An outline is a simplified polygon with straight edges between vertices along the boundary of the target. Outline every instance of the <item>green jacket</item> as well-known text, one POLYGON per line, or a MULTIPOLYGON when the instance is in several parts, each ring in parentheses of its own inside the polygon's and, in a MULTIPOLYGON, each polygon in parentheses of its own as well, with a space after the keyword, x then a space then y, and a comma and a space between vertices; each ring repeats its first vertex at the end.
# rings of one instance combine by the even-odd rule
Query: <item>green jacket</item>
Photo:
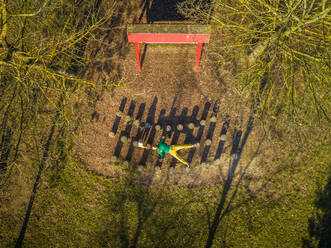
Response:
POLYGON ((162 138, 158 144, 158 152, 162 159, 164 159, 165 155, 164 157, 164 153, 169 153, 170 151, 170 145, 168 145, 164 143, 165 138, 162 138))

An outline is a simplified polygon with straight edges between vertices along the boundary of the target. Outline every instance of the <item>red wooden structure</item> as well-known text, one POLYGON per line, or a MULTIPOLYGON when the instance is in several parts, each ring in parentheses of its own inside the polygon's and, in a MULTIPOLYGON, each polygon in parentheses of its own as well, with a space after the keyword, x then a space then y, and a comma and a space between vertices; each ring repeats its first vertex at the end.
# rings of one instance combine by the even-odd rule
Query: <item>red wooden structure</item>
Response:
POLYGON ((136 52, 138 67, 139 72, 141 72, 140 51, 140 44, 143 43, 151 44, 160 43, 185 44, 197 44, 197 58, 195 71, 198 71, 202 50, 203 43, 209 43, 210 37, 210 26, 206 25, 195 25, 173 24, 136 24, 134 25, 128 25, 127 32, 128 37, 128 41, 135 43, 136 52))

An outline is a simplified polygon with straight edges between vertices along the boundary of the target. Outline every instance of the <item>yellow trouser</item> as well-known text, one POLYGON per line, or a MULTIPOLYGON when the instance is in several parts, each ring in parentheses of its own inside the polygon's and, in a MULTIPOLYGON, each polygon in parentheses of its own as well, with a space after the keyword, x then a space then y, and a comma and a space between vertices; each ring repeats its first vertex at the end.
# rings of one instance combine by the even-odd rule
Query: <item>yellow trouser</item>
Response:
POLYGON ((169 154, 173 156, 181 162, 185 164, 186 165, 190 164, 189 163, 178 155, 177 152, 178 150, 188 148, 192 148, 195 146, 191 144, 186 144, 188 145, 171 145, 170 151, 169 154))

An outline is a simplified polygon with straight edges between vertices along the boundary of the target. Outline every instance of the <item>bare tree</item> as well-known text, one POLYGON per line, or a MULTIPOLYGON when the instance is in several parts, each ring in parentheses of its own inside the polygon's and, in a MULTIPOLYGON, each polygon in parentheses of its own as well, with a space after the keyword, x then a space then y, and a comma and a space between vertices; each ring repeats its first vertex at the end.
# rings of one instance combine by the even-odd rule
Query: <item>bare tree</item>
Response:
POLYGON ((315 107, 316 112, 320 118, 325 118, 329 121, 327 94, 330 86, 328 78, 330 74, 330 47, 329 28, 330 24, 328 20, 330 9, 325 0, 309 1, 304 0, 286 1, 245 0, 227 1, 214 0, 208 5, 203 1, 187 0, 179 6, 180 10, 193 19, 202 22, 211 21, 215 28, 216 40, 214 38, 214 54, 221 64, 224 60, 234 62, 243 87, 253 90, 254 96, 263 99, 261 106, 263 113, 283 104, 287 106, 291 113, 295 112, 300 102, 300 98, 309 98, 315 107), (261 79, 266 71, 268 75, 268 79, 265 83, 263 92, 260 91, 261 79))
MULTIPOLYGON (((76 95, 82 94, 86 88, 95 87, 95 83, 84 77, 84 71, 88 63, 94 59, 85 56, 85 48, 89 42, 89 38, 99 29, 105 27, 105 23, 112 17, 116 8, 116 1, 111 1, 99 8, 102 1, 87 1, 75 3, 68 1, 37 1, 33 0, 27 1, 10 1, 0 0, 0 93, 0 119, 3 127, 11 130, 12 134, 8 135, 2 132, 2 140, 6 141, 1 152, 1 158, 8 160, 12 157, 12 163, 18 157, 20 144, 24 138, 32 139, 24 132, 32 119, 38 119, 41 113, 46 113, 53 108, 61 114, 69 124, 68 107, 72 108, 73 101, 71 99, 76 95), (5 147, 7 143, 11 145, 12 150, 5 147)), ((6 163, 4 169, 11 163, 6 163)))

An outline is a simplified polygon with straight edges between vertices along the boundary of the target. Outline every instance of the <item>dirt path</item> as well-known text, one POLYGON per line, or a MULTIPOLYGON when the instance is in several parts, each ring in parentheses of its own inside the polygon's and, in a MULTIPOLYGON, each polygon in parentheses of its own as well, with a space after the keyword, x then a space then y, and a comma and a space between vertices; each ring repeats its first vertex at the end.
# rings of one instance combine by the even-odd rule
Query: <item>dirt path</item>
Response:
POLYGON ((129 51, 125 58, 121 61, 124 86, 115 88, 113 92, 105 94, 96 107, 95 111, 91 117, 91 122, 86 125, 84 132, 77 140, 77 152, 82 161, 94 172, 111 177, 117 177, 127 172, 126 167, 142 169, 147 173, 158 171, 156 175, 168 174, 170 170, 171 178, 167 177, 169 182, 177 184, 196 184, 213 183, 220 180, 220 165, 230 159, 230 152, 236 145, 232 138, 234 130, 231 129, 231 118, 222 113, 222 102, 226 100, 222 94, 224 90, 213 76, 208 64, 207 53, 203 54, 199 73, 194 72, 196 53, 196 46, 148 45, 142 67, 142 72, 138 74, 134 46, 130 46, 129 51), (157 163, 158 156, 155 151, 139 149, 133 146, 133 141, 138 140, 143 129, 138 127, 132 121, 139 119, 141 128, 147 122, 151 124, 151 129, 148 144, 157 144, 163 134, 167 136, 166 142, 171 144, 200 143, 200 149, 181 150, 180 154, 191 162, 192 168, 190 172, 186 171, 185 166, 179 163, 168 154, 162 165, 157 163), (122 135, 131 138, 131 142, 123 142, 122 135), (183 125, 183 130, 177 130, 178 124, 183 125), (166 133, 166 126, 171 126, 171 131, 166 133), (161 130, 156 130, 154 125, 160 125, 161 130), (110 137, 110 131, 114 133, 116 137, 110 137), (194 128, 190 129, 190 123, 194 123, 194 128), (123 113, 120 118, 117 113, 120 111, 123 113), (200 120, 205 120, 205 124, 200 120))

